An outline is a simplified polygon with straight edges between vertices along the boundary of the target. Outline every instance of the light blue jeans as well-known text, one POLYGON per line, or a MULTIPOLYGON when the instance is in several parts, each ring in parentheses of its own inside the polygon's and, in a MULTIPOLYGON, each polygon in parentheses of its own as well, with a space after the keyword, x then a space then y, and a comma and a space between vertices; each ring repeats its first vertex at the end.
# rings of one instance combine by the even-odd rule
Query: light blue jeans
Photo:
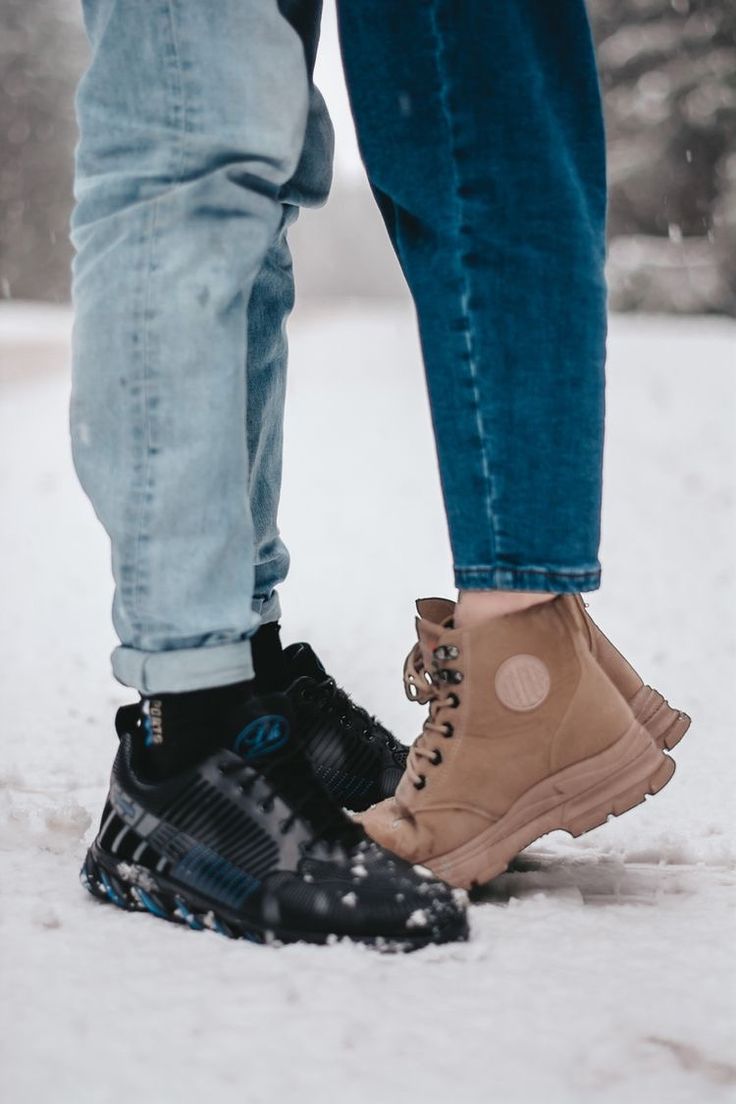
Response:
POLYGON ((76 96, 80 135, 76 164, 73 373, 71 416, 73 459, 80 479, 111 539, 115 589, 113 620, 121 645, 113 652, 113 670, 120 682, 148 693, 206 688, 252 677, 249 637, 260 623, 279 618, 277 587, 286 575, 289 557, 277 527, 287 346, 284 324, 293 304, 292 266, 285 233, 300 207, 323 204, 330 186, 333 134, 323 99, 311 81, 321 5, 310 0, 278 4, 273 0, 85 0, 84 13, 93 56, 76 96))

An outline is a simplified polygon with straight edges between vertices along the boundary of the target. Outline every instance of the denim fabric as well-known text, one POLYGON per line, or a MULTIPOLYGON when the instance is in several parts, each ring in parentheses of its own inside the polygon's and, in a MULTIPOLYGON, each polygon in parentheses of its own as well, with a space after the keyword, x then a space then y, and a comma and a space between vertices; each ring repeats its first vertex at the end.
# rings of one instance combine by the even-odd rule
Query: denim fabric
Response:
MULTIPOLYGON (((276 591, 289 565, 277 524, 286 361, 285 322, 294 300, 287 230, 301 206, 323 203, 331 180, 332 133, 325 106, 311 79, 318 32, 320 0, 83 0, 93 54, 76 99, 80 132, 76 171, 72 441, 76 471, 113 543, 114 624, 120 639, 112 664, 118 679, 147 693, 205 688, 251 676, 250 634, 280 613, 276 591)), ((583 0, 506 0, 498 5, 479 0, 338 0, 347 77, 366 169, 416 302, 458 587, 573 591, 597 587, 605 327, 604 249, 605 173, 600 101, 583 0)))
POLYGON ((249 637, 262 621, 279 617, 275 588, 287 572, 288 558, 275 521, 281 474, 281 440, 286 361, 285 319, 293 303, 293 280, 285 230, 301 205, 318 205, 326 199, 331 175, 332 130, 323 101, 311 82, 320 6, 312 0, 221 0, 211 5, 192 0, 85 0, 85 18, 93 55, 76 97, 80 134, 76 167, 76 208, 73 216, 75 325, 73 347, 72 444, 77 473, 111 539, 115 590, 113 620, 121 643, 112 656, 117 679, 148 693, 221 685, 252 676, 249 637))
POLYGON ((606 317, 604 276, 606 191, 604 134, 595 59, 583 0, 506 0, 498 4, 483 0, 338 0, 343 56, 362 155, 391 238, 416 303, 458 588, 576 591, 599 586, 599 542, 606 317))

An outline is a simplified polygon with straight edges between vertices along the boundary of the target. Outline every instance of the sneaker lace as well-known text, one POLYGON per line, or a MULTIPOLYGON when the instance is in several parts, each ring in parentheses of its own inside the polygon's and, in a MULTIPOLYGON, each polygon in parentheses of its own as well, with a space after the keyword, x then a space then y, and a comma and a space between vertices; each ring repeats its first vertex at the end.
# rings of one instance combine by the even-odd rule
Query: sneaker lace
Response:
POLYGON ((255 771, 247 764, 238 760, 221 764, 219 768, 222 775, 240 777, 239 786, 244 795, 250 794, 256 782, 265 783, 267 791, 261 802, 261 808, 265 812, 272 808, 276 796, 289 804, 289 814, 279 822, 279 831, 285 836, 300 819, 308 821, 313 836, 303 847, 307 852, 321 842, 329 847, 340 845, 350 848, 363 838, 361 830, 328 795, 314 775, 302 748, 297 745, 273 762, 255 771))
POLYGON ((371 744, 379 737, 402 767, 407 749, 379 722, 377 718, 355 702, 346 691, 339 687, 331 676, 316 685, 310 696, 328 710, 340 725, 371 744))
POLYGON ((427 776, 423 770, 423 763, 436 767, 443 763, 442 751, 435 741, 430 744, 428 738, 432 736, 447 740, 454 736, 454 725, 449 719, 445 719, 447 710, 455 710, 460 704, 460 698, 453 688, 463 681, 463 672, 456 667, 440 666, 440 661, 455 660, 461 655, 456 645, 440 645, 433 650, 432 673, 426 671, 417 645, 407 659, 407 667, 411 663, 414 676, 421 679, 420 693, 408 695, 414 700, 429 704, 429 712, 421 732, 410 749, 406 767, 407 776, 417 790, 423 789, 427 783, 427 776), (418 659, 413 653, 418 650, 418 659))

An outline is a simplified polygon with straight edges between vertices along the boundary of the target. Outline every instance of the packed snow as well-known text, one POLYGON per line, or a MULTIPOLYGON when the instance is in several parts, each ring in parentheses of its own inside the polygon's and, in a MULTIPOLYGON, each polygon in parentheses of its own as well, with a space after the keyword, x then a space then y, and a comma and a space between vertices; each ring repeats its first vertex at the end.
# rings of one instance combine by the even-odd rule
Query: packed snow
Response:
MULTIPOLYGON (((106 541, 73 477, 66 432, 68 316, 3 305, 0 310, 0 500, 3 520, 1 657, 3 730, 0 775, 0 955, 2 962, 0 1093, 7 1104, 46 1101, 88 1104, 299 1101, 543 1104, 702 1104, 736 1099, 736 1028, 733 691, 736 664, 734 460, 736 324, 724 320, 625 318, 611 320, 603 587, 591 611, 654 685, 694 717, 691 731, 675 752, 679 771, 660 796, 577 841, 556 833, 527 850, 472 906, 472 941, 394 958, 353 946, 264 948, 187 930, 97 903, 79 887, 77 872, 101 810, 114 744, 112 713, 132 695, 109 675, 111 585, 106 541)), ((409 742, 421 725, 422 709, 404 700, 400 667, 413 637, 413 601, 418 595, 452 594, 449 554, 413 319, 405 307, 345 308, 299 315, 293 327, 282 528, 293 552, 293 570, 283 590, 285 640, 310 639, 341 683, 409 742)))

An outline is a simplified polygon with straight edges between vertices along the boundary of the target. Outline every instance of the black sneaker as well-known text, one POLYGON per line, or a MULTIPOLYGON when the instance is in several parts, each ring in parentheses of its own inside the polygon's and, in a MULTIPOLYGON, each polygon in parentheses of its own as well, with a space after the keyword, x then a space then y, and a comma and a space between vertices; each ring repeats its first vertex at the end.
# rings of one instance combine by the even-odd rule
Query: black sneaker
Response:
POLYGON ((326 672, 319 659, 307 643, 289 645, 283 653, 288 675, 287 695, 296 714, 306 749, 318 778, 338 803, 356 812, 362 811, 394 794, 406 765, 408 750, 375 718, 351 699, 326 672))
POLYGON ((116 722, 120 742, 100 830, 88 853, 80 877, 90 893, 127 910, 143 911, 199 930, 205 928, 260 943, 305 941, 324 944, 343 937, 389 950, 413 950, 428 944, 467 939, 468 929, 464 906, 447 886, 372 843, 327 795, 315 778, 293 726, 290 707, 282 695, 252 700, 233 712, 227 726, 233 739, 191 769, 159 783, 145 780, 145 738, 140 705, 119 709, 116 722))

